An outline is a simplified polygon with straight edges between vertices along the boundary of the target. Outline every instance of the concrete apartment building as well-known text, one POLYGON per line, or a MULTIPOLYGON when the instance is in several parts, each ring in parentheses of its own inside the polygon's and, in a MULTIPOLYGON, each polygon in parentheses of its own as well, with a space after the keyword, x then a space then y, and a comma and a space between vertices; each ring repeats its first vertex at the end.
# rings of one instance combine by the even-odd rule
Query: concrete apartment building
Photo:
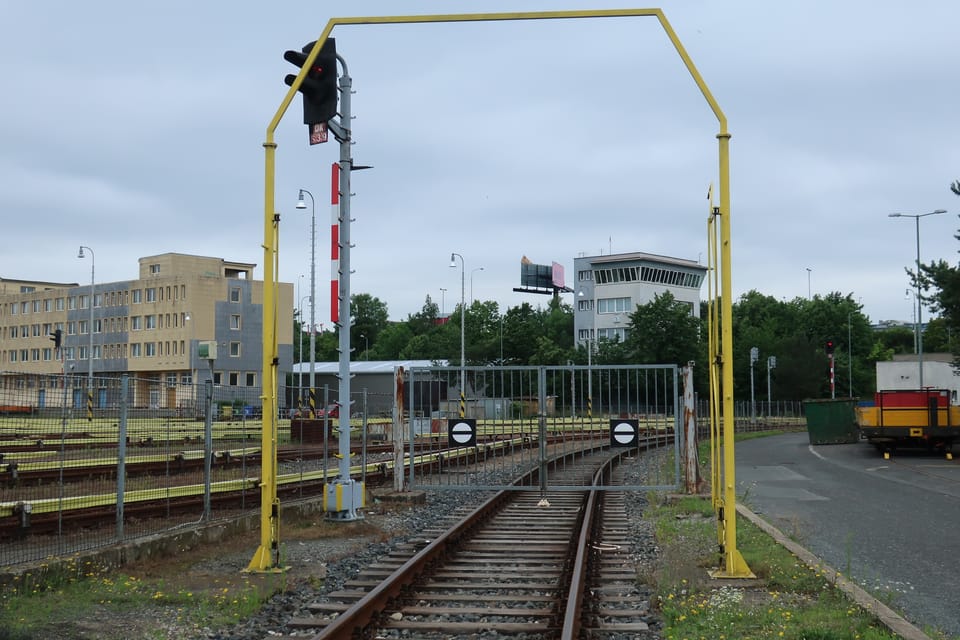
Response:
MULTIPOLYGON (((41 282, 0 278, 0 404, 27 404, 36 407, 71 405, 85 407, 87 381, 91 362, 94 381, 94 408, 115 406, 122 374, 129 374, 133 406, 169 409, 193 407, 197 401, 196 385, 212 376, 210 361, 198 357, 198 343, 214 341, 217 345, 217 357, 211 365, 214 385, 258 389, 262 384, 262 360, 263 282, 253 280, 254 264, 229 261, 219 258, 169 253, 139 258, 139 278, 129 281, 94 283, 91 301, 91 284, 41 282), (58 354, 51 336, 58 328, 62 333, 62 351, 58 354)), ((278 333, 280 372, 292 369, 293 285, 282 282, 278 288, 278 333)))
POLYGON ((639 306, 653 301, 655 295, 669 291, 678 301, 689 304, 691 315, 700 316, 700 288, 708 268, 694 261, 638 252, 577 257, 574 262, 575 280, 573 287, 575 292, 574 329, 577 344, 603 339, 623 341, 626 337, 630 314, 639 306))

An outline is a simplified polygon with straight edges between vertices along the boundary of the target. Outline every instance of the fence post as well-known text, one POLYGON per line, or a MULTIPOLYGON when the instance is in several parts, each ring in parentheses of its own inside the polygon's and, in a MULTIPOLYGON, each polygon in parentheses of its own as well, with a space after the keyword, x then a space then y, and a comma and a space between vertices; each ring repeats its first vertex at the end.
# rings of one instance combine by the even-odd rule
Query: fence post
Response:
POLYGON ((212 379, 205 380, 205 394, 206 404, 204 438, 204 483, 203 506, 203 519, 208 521, 211 517, 211 471, 212 437, 213 397, 213 383, 212 379))
MULTIPOLYGON (((403 426, 404 404, 404 368, 400 366, 395 368, 395 396, 393 407, 391 438, 393 446, 394 459, 393 472, 393 487, 395 491, 402 491, 404 475, 403 455, 404 433, 403 426)), ((413 466, 411 463, 411 471, 413 466)))
POLYGON ((128 426, 128 399, 129 375, 124 373, 121 377, 121 391, 117 459, 117 465, 116 532, 117 542, 122 541, 124 536, 125 467, 128 426))

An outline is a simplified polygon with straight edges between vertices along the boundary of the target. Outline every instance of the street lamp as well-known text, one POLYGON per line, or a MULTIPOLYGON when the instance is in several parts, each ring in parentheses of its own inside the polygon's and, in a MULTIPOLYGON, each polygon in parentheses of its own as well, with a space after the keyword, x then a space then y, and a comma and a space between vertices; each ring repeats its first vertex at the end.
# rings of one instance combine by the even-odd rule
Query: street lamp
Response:
POLYGON ((477 271, 483 271, 484 267, 480 266, 482 267, 478 267, 471 270, 471 280, 470 278, 471 284, 471 295, 470 299, 472 304, 474 300, 473 291, 473 274, 477 271))
POLYGON ((309 191, 301 188, 298 197, 298 201, 295 205, 297 209, 307 209, 303 197, 305 193, 311 200, 311 259, 310 282, 310 299, 311 303, 310 326, 310 373, 309 382, 310 388, 309 392, 311 401, 311 416, 313 418, 315 378, 314 367, 315 359, 315 334, 314 327, 316 326, 315 315, 315 248, 316 244, 315 237, 315 205, 314 198, 309 191))
POLYGON ((460 322, 461 326, 460 355, 460 404, 459 409, 461 418, 465 417, 465 316, 466 312, 465 301, 465 264, 463 256, 457 253, 451 253, 450 265, 451 269, 456 267, 456 258, 460 258, 461 274, 461 315, 460 322))
POLYGON ((918 214, 889 213, 889 217, 903 217, 914 218, 916 229, 916 272, 914 276, 916 283, 917 313, 917 320, 915 328, 919 368, 919 388, 923 390, 923 353, 922 332, 921 328, 922 324, 922 299, 920 287, 920 243, 919 224, 920 218, 928 216, 946 213, 945 209, 938 209, 931 212, 918 214))
POLYGON ((811 294, 811 275, 812 269, 810 268, 806 268, 807 273, 808 277, 808 300, 812 299, 811 294))
POLYGON ((369 354, 368 356, 369 347, 369 343, 368 339, 365 334, 360 334, 360 338, 364 340, 365 345, 364 356, 364 360, 369 360, 369 354))
POLYGON ((87 356, 88 362, 88 385, 87 392, 88 418, 90 418, 89 411, 92 410, 93 388, 93 337, 95 282, 94 278, 95 270, 95 255, 93 249, 87 246, 81 245, 77 257, 81 259, 85 257, 84 249, 89 250, 91 261, 91 277, 89 307, 89 318, 88 335, 89 339, 87 356))

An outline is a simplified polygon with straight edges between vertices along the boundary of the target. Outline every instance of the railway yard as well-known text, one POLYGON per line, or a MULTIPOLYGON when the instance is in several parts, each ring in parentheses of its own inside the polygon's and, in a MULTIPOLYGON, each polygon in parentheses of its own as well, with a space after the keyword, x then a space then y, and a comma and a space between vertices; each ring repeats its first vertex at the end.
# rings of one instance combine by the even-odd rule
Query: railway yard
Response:
MULTIPOLYGON (((716 563, 715 527, 708 499, 677 509, 661 501, 662 494, 645 491, 495 491, 470 488, 506 484, 530 461, 529 452, 539 447, 534 438, 519 441, 497 436, 476 448, 500 462, 494 466, 480 465, 480 455, 452 464, 457 458, 438 444, 422 448, 424 469, 443 489, 394 494, 389 488, 390 469, 384 461, 366 468, 370 497, 362 520, 331 523, 300 484, 285 497, 281 556, 286 572, 260 574, 243 572, 256 545, 256 531, 239 527, 204 544, 177 542, 162 552, 116 568, 102 568, 82 554, 54 569, 41 564, 5 586, 1 637, 19 640, 54 637, 68 640, 130 638, 257 640, 268 638, 340 638, 355 637, 390 638, 673 638, 696 615, 725 629, 723 637, 804 637, 777 633, 795 631, 810 601, 832 592, 824 578, 788 559, 786 569, 770 561, 751 560, 759 580, 725 581, 723 588, 706 578, 705 567, 716 563), (726 597, 737 603, 731 610, 767 612, 751 623, 754 631, 738 636, 726 597), (599 505, 592 527, 588 515, 592 501, 599 505), (801 572, 798 588, 786 576, 801 572), (491 513, 482 512, 481 505, 489 500, 491 513)), ((612 457, 627 461, 604 475, 601 484, 644 485, 672 466, 673 447, 659 447, 650 452, 622 451, 612 457)), ((845 614, 837 621, 817 612, 818 624, 856 630, 856 634, 824 637, 892 638, 867 614, 832 594, 845 614)), ((240 439, 223 460, 228 483, 240 481, 256 464, 257 449, 240 439)), ((550 452, 591 449, 604 458, 601 434, 559 435, 545 445, 550 452)), ((324 469, 324 448, 290 445, 281 467, 324 469)), ((577 474, 576 486, 586 485, 588 454, 579 452, 551 473, 577 474)), ((225 528, 235 504, 216 507, 217 518, 206 524, 184 517, 184 528, 225 528)), ((177 484, 198 479, 201 471, 184 455, 177 484)), ((23 475, 24 487, 40 490, 48 481, 23 475)), ((387 460, 389 453, 371 446, 368 460, 387 460)), ((161 462, 140 460, 138 464, 170 466, 169 455, 161 462)), ((147 465, 132 477, 153 477, 147 465)), ((197 514, 196 495, 186 514, 197 514)), ((18 544, 15 535, 4 544, 18 544)))

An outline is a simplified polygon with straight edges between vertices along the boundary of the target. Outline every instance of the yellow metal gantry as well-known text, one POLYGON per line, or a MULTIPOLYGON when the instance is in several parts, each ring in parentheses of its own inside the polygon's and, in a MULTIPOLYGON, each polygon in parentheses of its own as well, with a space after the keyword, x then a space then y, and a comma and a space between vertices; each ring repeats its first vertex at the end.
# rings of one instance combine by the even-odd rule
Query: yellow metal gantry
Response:
POLYGON ((720 204, 715 214, 720 220, 720 341, 717 365, 721 372, 719 390, 723 397, 720 403, 723 428, 723 490, 720 525, 723 532, 724 568, 714 573, 715 577, 749 577, 753 575, 736 549, 733 438, 732 297, 730 234, 729 159, 729 135, 726 118, 661 9, 623 9, 461 14, 332 18, 325 27, 267 127, 265 143, 264 260, 266 273, 264 280, 263 380, 270 385, 264 391, 263 472, 261 506, 261 543, 247 570, 252 571, 278 570, 279 520, 279 504, 276 491, 277 357, 275 262, 277 258, 277 234, 278 216, 275 212, 274 186, 276 145, 273 134, 327 38, 336 25, 443 23, 567 19, 653 17, 657 19, 719 122, 719 178, 720 204))

